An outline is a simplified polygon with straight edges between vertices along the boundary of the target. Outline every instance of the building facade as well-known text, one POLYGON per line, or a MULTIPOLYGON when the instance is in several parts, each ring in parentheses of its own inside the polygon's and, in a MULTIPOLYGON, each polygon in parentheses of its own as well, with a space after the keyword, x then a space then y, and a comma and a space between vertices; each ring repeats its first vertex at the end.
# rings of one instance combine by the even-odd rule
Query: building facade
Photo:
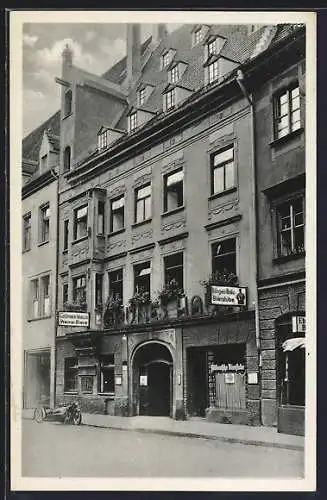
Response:
MULTIPOLYGON (((34 153, 35 158, 23 158, 22 219, 22 281, 23 301, 22 334, 24 355, 23 408, 34 408, 39 405, 47 405, 54 404, 55 364, 56 292, 57 228, 57 207, 58 183, 56 171, 59 145, 59 138, 48 132, 44 132, 39 148, 34 153)), ((23 154, 28 150, 23 148, 23 154)))
POLYGON ((303 86, 303 49, 304 31, 302 27, 257 25, 183 26, 168 35, 164 25, 155 25, 153 36, 141 44, 140 25, 127 25, 127 56, 99 77, 73 66, 73 52, 67 46, 62 55, 62 75, 56 79, 62 91, 61 110, 52 117, 51 127, 60 134, 58 200, 56 369, 55 380, 57 405, 78 398, 83 411, 117 415, 164 415, 179 419, 197 415, 218 422, 277 425, 278 402, 277 327, 294 315, 303 316, 304 261, 299 254, 285 259, 277 248, 271 253, 275 220, 271 215, 285 200, 277 187, 281 182, 296 194, 304 172, 302 121, 299 127, 293 78, 297 70, 303 86), (289 95, 291 137, 284 131, 283 93, 289 82, 292 88, 289 95), (297 300, 288 311, 284 306, 286 294, 289 301, 297 300), (275 125, 278 137, 270 136, 275 125), (270 204, 276 193, 276 204, 270 204))

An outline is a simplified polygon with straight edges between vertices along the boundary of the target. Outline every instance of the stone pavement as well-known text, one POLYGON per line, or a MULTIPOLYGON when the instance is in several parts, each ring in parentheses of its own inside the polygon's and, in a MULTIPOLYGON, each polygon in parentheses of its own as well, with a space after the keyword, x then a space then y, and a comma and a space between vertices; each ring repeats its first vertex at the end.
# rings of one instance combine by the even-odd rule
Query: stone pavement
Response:
MULTIPOLYGON (((304 450, 304 437, 278 433, 276 428, 266 427, 255 427, 244 425, 224 424, 209 422, 204 419, 198 418, 191 418, 185 421, 177 421, 167 417, 155 417, 145 416, 123 417, 82 413, 82 425, 120 430, 125 430, 181 436, 193 438, 198 438, 211 439, 234 443, 298 450, 304 450)), ((23 418, 33 419, 34 410, 23 410, 23 418)))

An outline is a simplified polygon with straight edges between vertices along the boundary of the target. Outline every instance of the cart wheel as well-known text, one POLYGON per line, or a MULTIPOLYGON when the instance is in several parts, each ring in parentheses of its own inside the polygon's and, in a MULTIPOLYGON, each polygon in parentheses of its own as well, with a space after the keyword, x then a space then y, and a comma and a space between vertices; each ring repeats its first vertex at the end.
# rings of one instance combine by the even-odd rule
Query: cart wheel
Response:
POLYGON ((76 425, 80 425, 82 421, 82 417, 81 412, 75 412, 72 418, 73 424, 76 425))
POLYGON ((44 409, 42 408, 36 408, 34 412, 34 420, 38 423, 42 423, 44 419, 45 415, 44 409))

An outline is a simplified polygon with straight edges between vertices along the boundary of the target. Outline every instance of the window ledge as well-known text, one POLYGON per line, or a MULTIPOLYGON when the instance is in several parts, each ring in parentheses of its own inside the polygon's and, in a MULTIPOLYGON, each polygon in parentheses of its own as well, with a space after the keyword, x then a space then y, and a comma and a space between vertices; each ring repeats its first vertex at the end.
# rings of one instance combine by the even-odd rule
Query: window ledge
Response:
POLYGON ((112 400, 116 399, 115 398, 115 393, 110 393, 98 392, 98 394, 97 392, 98 396, 104 396, 110 398, 112 400))
POLYGON ((64 391, 64 395, 77 395, 78 393, 78 391, 64 391))
POLYGON ((105 238, 105 234, 103 233, 98 233, 96 234, 97 238, 104 239, 105 238))
POLYGON ((40 247, 44 245, 49 243, 49 240, 45 240, 47 241, 40 242, 38 243, 38 247, 40 247))
POLYGON ((146 219, 142 221, 133 223, 132 226, 132 228, 135 228, 140 226, 144 224, 146 224, 152 222, 152 218, 147 218, 149 219, 146 219))
POLYGON ((275 139, 268 144, 272 147, 275 147, 283 144, 302 134, 304 132, 304 128, 302 127, 280 138, 275 139))
POLYGON ((23 249, 22 252, 22 253, 26 253, 30 251, 31 249, 32 248, 25 248, 27 249, 23 249))
POLYGON ((51 315, 45 315, 47 316, 42 316, 35 318, 31 318, 27 319, 28 322, 32 322, 42 320, 51 318, 51 315))
POLYGON ((210 195, 208 199, 211 200, 224 196, 237 191, 237 187, 235 186, 233 187, 221 192, 215 193, 211 195, 210 195))
POLYGON ((69 113, 62 118, 62 120, 64 120, 71 116, 72 116, 73 112, 71 112, 69 113))
POLYGON ((273 262, 277 264, 286 262, 297 259, 304 258, 305 256, 305 252, 301 252, 301 253, 284 256, 275 257, 273 260, 273 262))
POLYGON ((66 255, 67 253, 68 255, 68 249, 64 249, 62 252, 62 254, 66 255))
POLYGON ((113 231, 109 233, 108 232, 108 237, 111 237, 122 233, 125 232, 126 228, 124 226, 123 228, 113 231))
POLYGON ((76 239, 70 243, 73 245, 86 240, 88 239, 88 235, 84 236, 78 239, 76 239))
POLYGON ((174 209, 164 212, 161 214, 161 217, 165 217, 182 211, 185 210, 185 205, 178 207, 174 209))

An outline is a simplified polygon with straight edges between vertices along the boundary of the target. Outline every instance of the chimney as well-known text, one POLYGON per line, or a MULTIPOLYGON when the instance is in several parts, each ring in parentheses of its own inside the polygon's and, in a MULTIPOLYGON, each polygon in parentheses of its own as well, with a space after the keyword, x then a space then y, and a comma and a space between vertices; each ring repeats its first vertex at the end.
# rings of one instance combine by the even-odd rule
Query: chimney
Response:
POLYGON ((164 24, 154 24, 153 31, 153 43, 156 44, 160 42, 162 40, 167 36, 167 32, 166 25, 164 24))
POLYGON ((73 52, 71 48, 70 48, 67 43, 63 51, 62 52, 62 76, 64 77, 67 72, 72 67, 73 63, 73 52))
POLYGON ((129 84, 132 81, 141 69, 141 24, 127 24, 127 80, 129 84))

